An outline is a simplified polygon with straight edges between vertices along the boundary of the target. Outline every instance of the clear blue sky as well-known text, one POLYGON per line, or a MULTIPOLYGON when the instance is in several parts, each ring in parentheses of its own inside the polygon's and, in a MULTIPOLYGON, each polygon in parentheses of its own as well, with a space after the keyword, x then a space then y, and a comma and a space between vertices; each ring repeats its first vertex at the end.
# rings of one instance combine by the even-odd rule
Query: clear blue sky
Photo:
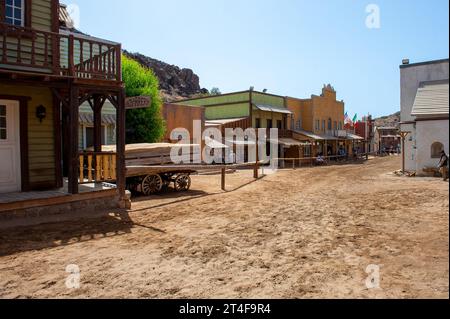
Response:
POLYGON ((258 90, 268 89, 270 93, 306 98, 313 94, 319 94, 324 83, 330 83, 336 88, 339 99, 345 100, 347 110, 352 117, 355 112, 361 116, 369 112, 376 116, 390 114, 399 110, 399 66, 403 58, 408 57, 412 63, 449 57, 449 0, 308 0, 154 0, 76 0, 72 2, 65 0, 66 4, 74 3, 80 7, 80 30, 93 35, 120 42, 126 50, 137 52, 183 67, 191 68, 200 76, 201 86, 206 88, 219 87, 222 93, 248 89, 252 85, 258 90), (366 25, 366 6, 373 3, 380 7, 381 29, 368 29, 366 25))

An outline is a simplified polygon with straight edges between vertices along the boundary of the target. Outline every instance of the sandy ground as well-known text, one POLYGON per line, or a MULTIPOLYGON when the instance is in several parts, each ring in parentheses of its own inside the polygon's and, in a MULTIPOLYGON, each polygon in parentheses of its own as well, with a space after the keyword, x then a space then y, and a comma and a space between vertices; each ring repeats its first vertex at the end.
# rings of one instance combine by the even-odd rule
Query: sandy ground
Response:
POLYGON ((252 183, 252 172, 244 171, 227 176, 228 193, 220 192, 220 176, 194 176, 192 191, 186 194, 171 193, 154 198, 138 198, 129 214, 113 215, 87 220, 0 231, 0 298, 46 297, 58 297, 225 298, 449 298, 449 184, 438 179, 397 177, 390 174, 400 166, 399 157, 372 160, 363 165, 355 165, 282 171, 252 183), (67 289, 65 283, 68 275, 65 271, 68 264, 77 264, 80 270, 80 289, 67 289), (380 266, 380 289, 366 289, 367 265, 380 266))

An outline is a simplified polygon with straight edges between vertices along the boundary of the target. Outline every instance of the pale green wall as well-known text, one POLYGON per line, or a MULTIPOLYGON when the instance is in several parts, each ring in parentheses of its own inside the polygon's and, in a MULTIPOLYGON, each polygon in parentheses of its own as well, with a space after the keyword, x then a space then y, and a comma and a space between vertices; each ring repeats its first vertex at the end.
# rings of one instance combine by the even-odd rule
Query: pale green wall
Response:
POLYGON ((177 104, 187 105, 202 106, 206 106, 210 105, 219 104, 234 103, 247 101, 246 102, 250 101, 250 96, 249 92, 237 92, 239 93, 232 94, 222 95, 210 97, 194 99, 192 100, 188 100, 177 102, 177 104))
POLYGON ((205 107, 205 116, 207 120, 224 119, 247 117, 250 115, 249 107, 249 103, 242 103, 240 104, 234 104, 221 106, 205 107))
POLYGON ((253 92, 252 99, 253 104, 257 104, 268 105, 281 108, 285 108, 285 100, 283 97, 279 97, 265 94, 257 92, 253 92))

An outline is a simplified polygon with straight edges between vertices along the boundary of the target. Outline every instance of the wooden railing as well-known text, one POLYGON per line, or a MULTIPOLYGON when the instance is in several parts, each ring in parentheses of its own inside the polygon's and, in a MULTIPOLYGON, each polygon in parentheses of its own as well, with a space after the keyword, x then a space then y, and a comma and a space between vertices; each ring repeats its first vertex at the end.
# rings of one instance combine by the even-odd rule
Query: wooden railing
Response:
POLYGON ((116 161, 117 158, 116 153, 103 152, 99 153, 95 152, 84 152, 79 154, 79 183, 82 184, 90 183, 109 182, 116 180, 116 172, 117 168, 116 161))
POLYGON ((121 81, 122 77, 121 68, 121 45, 106 41, 97 40, 81 35, 76 35, 72 33, 56 33, 21 27, 0 23, 0 65, 4 68, 9 68, 21 71, 44 73, 65 77, 114 81, 121 81))

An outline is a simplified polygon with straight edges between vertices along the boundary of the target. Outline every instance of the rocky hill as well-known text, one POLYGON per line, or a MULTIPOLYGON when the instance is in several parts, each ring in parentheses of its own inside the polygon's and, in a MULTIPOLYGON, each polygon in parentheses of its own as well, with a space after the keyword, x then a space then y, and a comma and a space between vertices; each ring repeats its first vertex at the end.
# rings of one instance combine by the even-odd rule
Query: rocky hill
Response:
POLYGON ((379 127, 399 127, 400 119, 401 112, 398 112, 391 115, 381 117, 375 120, 375 125, 379 127))
POLYGON ((158 78, 160 83, 160 88, 162 96, 165 102, 171 102, 204 94, 208 94, 208 90, 200 88, 200 83, 199 76, 194 73, 193 70, 186 68, 181 68, 146 56, 139 53, 132 53, 124 51, 125 55, 137 61, 142 65, 153 70, 153 71, 158 78))

